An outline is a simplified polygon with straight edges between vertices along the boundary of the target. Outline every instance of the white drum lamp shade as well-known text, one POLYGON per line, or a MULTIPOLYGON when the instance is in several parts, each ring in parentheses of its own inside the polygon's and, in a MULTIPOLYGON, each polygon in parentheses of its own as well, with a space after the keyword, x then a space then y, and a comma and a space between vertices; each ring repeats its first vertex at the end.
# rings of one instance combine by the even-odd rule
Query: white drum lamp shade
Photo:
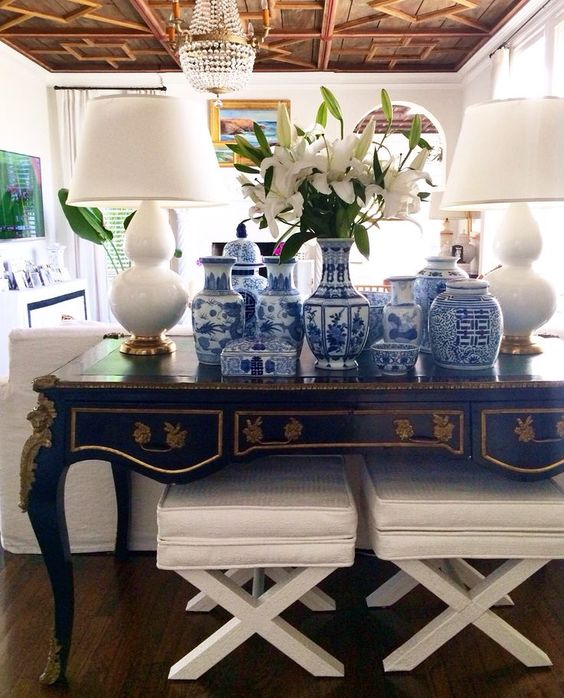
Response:
POLYGON ((139 207, 125 234, 125 251, 133 265, 114 279, 110 292, 110 305, 116 318, 133 336, 120 347, 123 352, 144 355, 173 352, 175 346, 164 334, 181 319, 187 305, 187 293, 179 276, 169 268, 176 244, 164 207, 211 206, 223 203, 224 195, 217 161, 205 119, 188 100, 154 95, 117 95, 93 99, 88 104, 67 202, 71 205, 105 207, 139 207))
POLYGON ((501 351, 507 353, 538 353, 543 349, 531 339, 532 332, 550 319, 556 308, 555 294, 550 284, 531 267, 542 251, 542 237, 527 204, 564 203, 564 99, 552 97, 534 99, 517 99, 493 101, 469 107, 465 113, 442 203, 443 209, 482 210, 509 205, 494 243, 494 250, 503 266, 487 275, 491 290, 501 304, 504 321, 504 338, 501 351))

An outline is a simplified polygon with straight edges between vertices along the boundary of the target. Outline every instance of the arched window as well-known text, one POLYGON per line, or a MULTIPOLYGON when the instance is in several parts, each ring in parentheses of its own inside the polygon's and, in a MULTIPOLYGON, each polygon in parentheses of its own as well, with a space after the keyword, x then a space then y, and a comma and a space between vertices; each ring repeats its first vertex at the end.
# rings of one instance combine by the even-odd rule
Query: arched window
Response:
MULTIPOLYGON (((371 259, 367 261, 355 250, 351 255, 351 275, 354 283, 361 287, 380 286, 388 276, 403 274, 414 274, 424 266, 425 256, 438 253, 440 222, 429 220, 429 203, 423 203, 419 212, 413 213, 405 220, 381 221, 379 228, 370 232, 371 259)), ((418 105, 406 102, 394 103, 392 132, 386 139, 386 144, 393 155, 401 158, 407 151, 407 140, 403 134, 408 132, 414 114, 418 113, 421 118, 422 136, 432 148, 425 169, 430 175, 437 189, 443 189, 445 178, 445 141, 444 132, 438 121, 426 110, 418 105)), ((378 107, 365 115, 354 128, 355 132, 361 132, 370 118, 374 118, 376 123, 375 136, 376 140, 386 132, 387 122, 382 109, 378 107)))

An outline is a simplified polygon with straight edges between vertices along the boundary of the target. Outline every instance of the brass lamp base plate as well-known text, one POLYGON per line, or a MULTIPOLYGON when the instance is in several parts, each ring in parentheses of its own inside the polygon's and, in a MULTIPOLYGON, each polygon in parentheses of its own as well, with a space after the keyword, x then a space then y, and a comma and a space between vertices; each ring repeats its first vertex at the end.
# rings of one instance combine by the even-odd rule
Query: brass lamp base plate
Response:
POLYGON ((120 348, 120 352, 128 355, 149 356, 172 353, 176 351, 176 347, 175 343, 163 334, 158 336, 133 336, 121 344, 120 348))
POLYGON ((530 336, 518 336, 504 335, 502 341, 500 349, 500 353, 506 354, 523 355, 533 355, 543 353, 543 347, 530 336))

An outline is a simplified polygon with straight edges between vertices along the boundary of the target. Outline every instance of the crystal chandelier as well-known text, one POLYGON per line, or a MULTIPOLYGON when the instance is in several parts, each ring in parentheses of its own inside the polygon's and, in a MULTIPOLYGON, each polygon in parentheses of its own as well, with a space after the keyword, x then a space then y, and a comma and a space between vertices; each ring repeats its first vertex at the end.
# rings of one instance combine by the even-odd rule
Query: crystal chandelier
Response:
POLYGON ((266 37, 270 28, 268 4, 268 0, 261 0, 262 29, 255 33, 252 23, 248 22, 246 33, 244 32, 238 10, 236 0, 196 0, 190 25, 187 29, 180 15, 180 5, 178 0, 172 0, 172 13, 167 26, 169 44, 178 54, 183 72, 194 89, 200 92, 209 92, 216 95, 216 104, 221 105, 220 94, 237 91, 245 87, 252 72, 255 58, 259 45, 266 37))

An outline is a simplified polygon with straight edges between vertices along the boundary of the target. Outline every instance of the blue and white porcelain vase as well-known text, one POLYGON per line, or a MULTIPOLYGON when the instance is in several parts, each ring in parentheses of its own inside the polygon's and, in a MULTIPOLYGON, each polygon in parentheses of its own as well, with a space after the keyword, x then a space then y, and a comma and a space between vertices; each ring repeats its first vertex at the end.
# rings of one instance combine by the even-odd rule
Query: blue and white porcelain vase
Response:
POLYGON ((245 223, 241 223, 237 226, 236 239, 225 244, 223 251, 223 255, 237 258, 232 270, 232 285, 234 290, 241 294, 245 302, 245 323, 244 336, 251 339, 257 335, 256 316, 256 308, 262 292, 267 286, 267 279, 259 273, 264 266, 259 246, 248 238, 245 223))
POLYGON ((429 315, 429 329, 431 349, 436 364, 443 367, 464 370, 491 368, 498 356, 503 332, 503 320, 499 303, 488 291, 489 283, 482 279, 461 279, 447 282, 446 289, 433 300, 429 315))
POLYGON ((333 370, 341 370, 352 369, 358 366, 356 358, 363 350, 369 331, 369 301, 352 286, 349 271, 349 255, 353 241, 349 238, 329 238, 317 240, 321 249, 323 261, 321 279, 317 289, 304 303, 305 336, 319 368, 333 370))
POLYGON ((393 276, 388 279, 391 286, 391 297, 388 303, 384 306, 383 315, 383 333, 385 342, 405 343, 420 347, 422 336, 422 311, 420 306, 414 301, 413 288, 416 276, 393 276))
POLYGON ((244 330, 245 304, 243 297, 232 288, 231 279, 231 269, 236 261, 234 257, 209 256, 200 258, 205 274, 204 289, 195 295, 192 301, 192 322, 196 353, 199 361, 205 364, 220 365, 221 351, 229 341, 242 338, 244 330))
POLYGON ((468 274, 457 265, 458 257, 442 255, 426 257, 427 264, 417 275, 414 285, 414 298, 416 303, 420 305, 423 315, 422 339, 420 345, 420 350, 424 352, 430 352, 430 346, 428 326, 429 310, 435 297, 446 289, 446 283, 452 279, 461 278, 468 278, 468 274))
POLYGON ((276 338, 290 341, 296 346, 298 355, 302 347, 304 334, 303 311, 303 303, 300 293, 294 286, 292 275, 296 262, 295 258, 281 264, 278 256, 264 256, 263 260, 266 266, 268 283, 267 287, 260 295, 256 311, 258 336, 265 339, 270 338, 276 338))

